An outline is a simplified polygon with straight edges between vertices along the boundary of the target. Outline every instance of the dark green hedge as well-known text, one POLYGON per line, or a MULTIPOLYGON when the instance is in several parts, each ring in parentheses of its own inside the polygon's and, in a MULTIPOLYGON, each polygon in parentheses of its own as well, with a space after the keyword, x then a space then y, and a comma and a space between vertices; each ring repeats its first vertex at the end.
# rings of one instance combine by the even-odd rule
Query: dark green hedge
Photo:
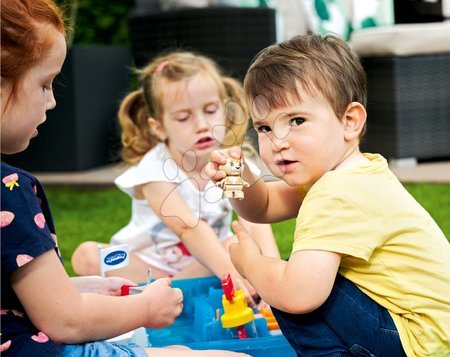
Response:
POLYGON ((129 11, 133 5, 133 0, 55 0, 64 10, 68 18, 68 24, 73 24, 73 40, 72 44, 83 45, 103 44, 112 45, 129 45, 129 35, 127 23, 127 19, 129 11), (74 23, 70 20, 74 19, 74 23))

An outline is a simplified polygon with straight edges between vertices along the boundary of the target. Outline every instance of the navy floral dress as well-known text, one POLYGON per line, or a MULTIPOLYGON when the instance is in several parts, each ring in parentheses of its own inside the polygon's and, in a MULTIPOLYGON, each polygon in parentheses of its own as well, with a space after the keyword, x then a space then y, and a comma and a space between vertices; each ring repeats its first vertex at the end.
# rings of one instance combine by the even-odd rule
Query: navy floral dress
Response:
POLYGON ((38 256, 52 249, 60 256, 53 222, 47 199, 43 188, 37 179, 25 171, 1 162, 1 210, 0 214, 1 232, 1 345, 0 350, 3 356, 59 356, 62 346, 52 341, 41 331, 37 330, 29 319, 22 305, 14 292, 10 283, 10 277, 12 273, 38 256))

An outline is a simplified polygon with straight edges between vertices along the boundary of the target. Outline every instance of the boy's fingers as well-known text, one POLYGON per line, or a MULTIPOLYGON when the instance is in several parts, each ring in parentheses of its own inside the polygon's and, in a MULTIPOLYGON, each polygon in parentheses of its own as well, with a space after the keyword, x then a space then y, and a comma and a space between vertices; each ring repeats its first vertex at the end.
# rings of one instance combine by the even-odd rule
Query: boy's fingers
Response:
POLYGON ((226 162, 226 157, 221 151, 217 150, 211 153, 211 157, 212 161, 218 164, 225 164, 226 162))
POLYGON ((239 146, 234 146, 236 147, 232 147, 229 152, 230 156, 237 159, 240 159, 242 154, 241 147, 239 146))
POLYGON ((221 179, 227 175, 223 172, 224 171, 219 170, 215 164, 211 162, 209 162, 205 167, 205 172, 208 177, 213 180, 217 180, 221 179))
POLYGON ((239 241, 243 240, 241 239, 246 239, 251 238, 250 234, 248 232, 245 228, 241 223, 237 221, 233 221, 232 223, 232 227, 239 241))

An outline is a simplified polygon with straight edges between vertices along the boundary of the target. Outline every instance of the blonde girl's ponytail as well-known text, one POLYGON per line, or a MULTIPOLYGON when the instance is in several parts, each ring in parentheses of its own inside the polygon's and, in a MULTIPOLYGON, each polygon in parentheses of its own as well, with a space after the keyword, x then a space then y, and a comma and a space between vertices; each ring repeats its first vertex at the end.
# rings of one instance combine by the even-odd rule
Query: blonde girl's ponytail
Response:
POLYGON ((123 100, 120 107, 118 115, 120 125, 122 130, 121 137, 122 145, 123 147, 121 155, 124 162, 130 164, 135 164, 139 162, 145 154, 157 144, 158 140, 151 134, 150 127, 148 124, 148 112, 144 98, 142 89, 139 89, 128 94, 123 100))

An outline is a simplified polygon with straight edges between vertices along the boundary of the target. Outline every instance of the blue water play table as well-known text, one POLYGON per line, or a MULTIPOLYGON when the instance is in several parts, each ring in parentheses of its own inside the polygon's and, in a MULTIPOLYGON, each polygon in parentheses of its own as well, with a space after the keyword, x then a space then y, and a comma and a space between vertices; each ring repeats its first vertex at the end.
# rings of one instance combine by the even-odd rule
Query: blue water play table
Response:
POLYGON ((222 299, 223 292, 220 280, 214 277, 174 280, 171 286, 179 288, 183 291, 184 297, 183 302, 184 306, 183 313, 178 317, 173 325, 160 329, 147 329, 147 334, 149 346, 160 347, 171 345, 184 345, 196 350, 215 349, 222 349, 246 353, 256 357, 277 356, 289 357, 297 355, 280 331, 273 332, 268 330, 266 318, 255 316, 255 320, 245 325, 249 339, 236 339, 236 329, 224 329, 219 318, 223 314, 222 299))

